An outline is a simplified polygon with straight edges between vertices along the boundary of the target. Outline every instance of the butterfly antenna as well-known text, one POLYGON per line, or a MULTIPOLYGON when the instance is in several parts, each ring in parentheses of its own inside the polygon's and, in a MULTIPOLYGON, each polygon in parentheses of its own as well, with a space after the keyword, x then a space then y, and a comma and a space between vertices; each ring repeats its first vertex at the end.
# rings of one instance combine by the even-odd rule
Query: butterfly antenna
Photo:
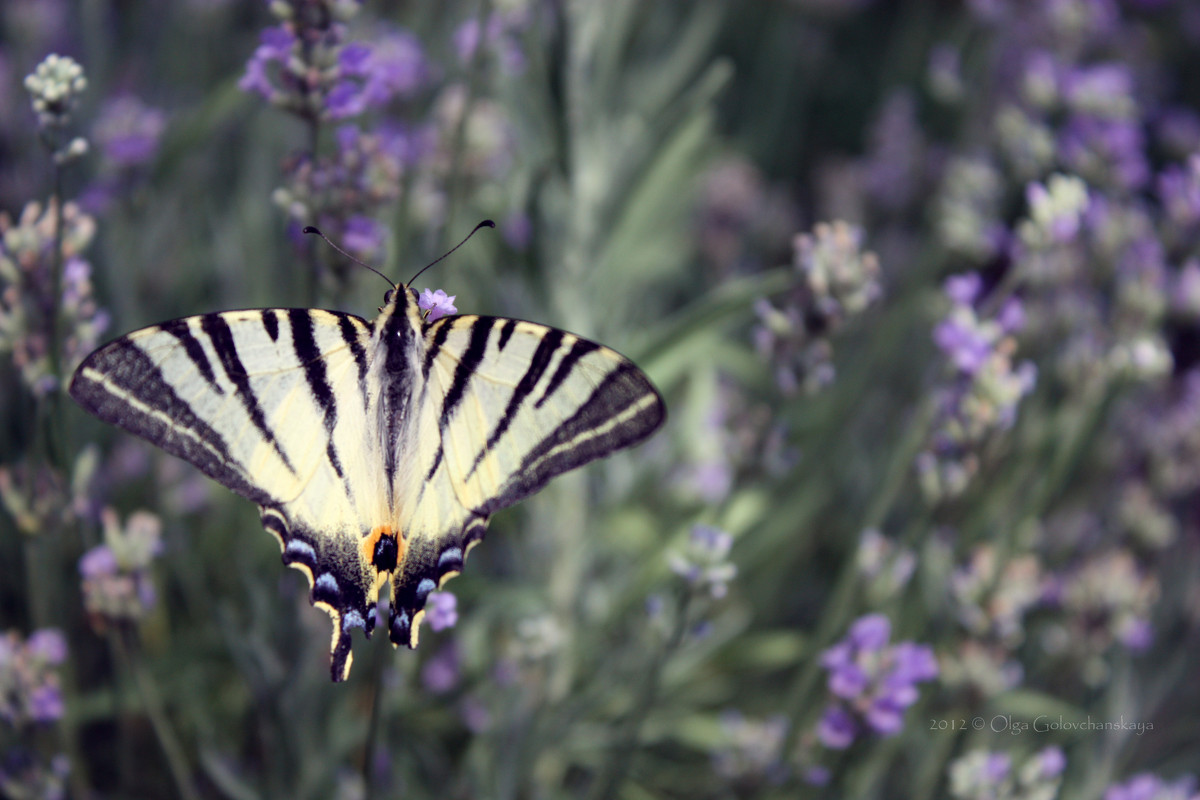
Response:
POLYGON ((318 236, 336 251, 348 259, 364 267, 382 277, 393 288, 397 285, 380 271, 358 259, 344 250, 333 242, 315 226, 307 226, 302 229, 302 233, 307 234, 314 234, 318 236))
POLYGON ((477 232, 484 227, 493 228, 497 227, 491 219, 485 219, 476 225, 468 235, 461 241, 447 252, 424 267, 409 280, 407 285, 411 286, 416 279, 425 271, 450 255, 464 244, 477 232))

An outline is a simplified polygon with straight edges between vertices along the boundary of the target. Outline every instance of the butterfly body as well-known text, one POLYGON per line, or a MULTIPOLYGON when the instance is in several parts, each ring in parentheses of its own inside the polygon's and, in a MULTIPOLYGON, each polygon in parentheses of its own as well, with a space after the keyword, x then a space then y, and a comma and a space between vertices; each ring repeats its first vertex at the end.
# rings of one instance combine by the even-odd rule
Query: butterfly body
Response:
POLYGON ((259 505, 263 527, 280 541, 283 561, 307 574, 313 603, 333 617, 332 677, 343 681, 350 671, 352 629, 374 630, 378 591, 391 581, 389 636, 393 644, 415 647, 427 594, 461 571, 468 551, 482 539, 490 515, 540 489, 555 475, 646 439, 666 416, 660 396, 642 372, 614 351, 567 332, 505 317, 455 316, 428 322, 411 289, 398 285, 373 324, 350 314, 310 309, 265 309, 224 312, 174 320, 131 333, 91 353, 76 371, 69 392, 85 409, 191 462, 220 483, 259 505))

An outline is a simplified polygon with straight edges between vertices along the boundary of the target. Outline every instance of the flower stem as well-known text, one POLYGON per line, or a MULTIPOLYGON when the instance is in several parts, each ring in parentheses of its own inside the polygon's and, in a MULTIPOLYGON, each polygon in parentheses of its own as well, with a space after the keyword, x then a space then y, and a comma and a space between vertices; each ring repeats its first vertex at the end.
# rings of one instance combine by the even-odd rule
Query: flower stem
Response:
POLYGON ((119 630, 111 639, 115 650, 123 666, 133 678, 134 686, 165 756, 179 797, 189 800, 199 800, 199 796, 191 781, 191 770, 181 745, 165 712, 156 682, 133 647, 126 642, 124 632, 119 630))
POLYGON ((669 658, 682 643, 688 624, 688 613, 693 594, 690 587, 684 586, 674 625, 669 637, 650 664, 636 700, 624 719, 617 724, 618 733, 617 742, 588 796, 592 800, 604 800, 615 796, 630 769, 640 736, 640 731, 654 704, 661 685, 662 673, 669 658))
POLYGON ((374 647, 370 683, 372 687, 371 708, 365 743, 362 770, 362 776, 364 788, 364 800, 371 800, 375 797, 373 775, 374 756, 377 743, 382 712, 383 680, 386 648, 374 647))

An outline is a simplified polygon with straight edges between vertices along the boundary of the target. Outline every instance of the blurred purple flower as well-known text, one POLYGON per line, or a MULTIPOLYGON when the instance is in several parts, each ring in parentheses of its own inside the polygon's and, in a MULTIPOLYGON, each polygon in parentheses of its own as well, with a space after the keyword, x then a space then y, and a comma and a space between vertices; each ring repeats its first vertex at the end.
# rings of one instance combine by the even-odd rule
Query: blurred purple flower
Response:
POLYGON ((86 552, 79 561, 84 604, 92 623, 99 631, 109 623, 141 620, 153 609, 157 596, 148 570, 153 559, 161 553, 161 522, 156 515, 143 511, 133 512, 122 525, 115 512, 106 508, 101 515, 104 527, 104 542, 86 552))
POLYGON ((1183 230, 1193 230, 1200 222, 1200 154, 1194 154, 1188 160, 1186 166, 1178 165, 1170 165, 1159 175, 1157 183, 1157 193, 1162 206, 1172 224, 1183 230))
POLYGON ((115 575, 118 571, 117 561, 112 551, 107 545, 101 544, 90 549, 81 557, 78 568, 82 577, 86 579, 95 579, 115 575))
POLYGON ((27 650, 32 657, 48 664, 53 665, 61 664, 66 658, 68 650, 66 640, 62 632, 56 629, 48 628, 35 631, 31 634, 26 643, 27 650))
POLYGON ((395 99, 406 98, 425 85, 429 78, 430 72, 424 53, 416 36, 409 32, 400 30, 385 34, 374 42, 367 60, 363 93, 367 104, 373 107, 380 107, 395 99))
POLYGON ((722 598, 728 592, 728 583, 737 574, 736 566, 728 561, 728 556, 733 540, 731 535, 711 526, 694 525, 684 552, 672 552, 667 558, 671 571, 683 578, 694 589, 707 592, 714 598, 722 598))
POLYGON ((950 360, 957 369, 969 375, 977 373, 992 354, 993 342, 980 331, 973 318, 966 320, 950 317, 935 326, 933 337, 936 344, 950 360))
POLYGON ((1046 778, 1055 778, 1061 775, 1066 766, 1066 759, 1063 750, 1056 746, 1048 746, 1038 753, 1037 757, 1040 774, 1046 778))
POLYGON ((969 272, 963 274, 949 276, 944 283, 944 292, 954 304, 968 306, 973 305, 980 297, 983 287, 983 280, 978 272, 969 272))
POLYGON ((25 642, 14 630, 0 636, 0 697, 0 719, 19 731, 26 726, 54 722, 62 717, 65 710, 56 667, 66 659, 66 644, 62 633, 52 628, 35 631, 25 642))
POLYGON ((104 156, 118 168, 132 167, 152 160, 157 153, 159 142, 166 125, 166 116, 162 111, 148 106, 132 95, 123 95, 108 101, 102 109, 94 126, 93 136, 104 156))
POLYGON ((443 317, 457 313, 457 308, 453 305, 457 295, 449 296, 442 289, 434 290, 426 288, 418 298, 418 304, 421 309, 428 312, 427 321, 432 322, 443 317))
POLYGON ((1064 164, 1091 182, 1099 185, 1112 186, 1124 190, 1137 190, 1143 187, 1150 177, 1150 169, 1145 150, 1145 139, 1140 122, 1121 119, 1111 119, 1090 115, 1074 115, 1062 131, 1059 138, 1059 153, 1064 164))
POLYGON ((1123 782, 1109 787, 1103 796, 1103 800, 1196 800, 1195 789, 1196 782, 1194 776, 1188 775, 1169 782, 1149 773, 1140 773, 1123 782))
POLYGON ((935 679, 939 674, 938 664, 931 648, 906 641, 889 647, 890 623, 883 614, 871 614, 856 620, 845 638, 821 654, 820 664, 829 672, 827 684, 836 701, 827 708, 817 728, 818 738, 831 749, 845 749, 863 732, 872 732, 882 736, 892 736, 902 730, 904 712, 920 697, 915 684, 935 679))
POLYGON ((65 709, 61 692, 57 686, 45 684, 34 688, 30 693, 29 700, 29 714, 32 721, 36 723, 46 723, 56 721, 63 716, 65 709))
POLYGON ((452 640, 426 662, 421 671, 422 683, 426 689, 436 694, 443 694, 452 690, 457 686, 461 677, 460 660, 457 643, 452 640))
POLYGON ((430 593, 427 600, 426 619, 433 631, 439 631, 450 628, 456 625, 458 619, 457 606, 457 599, 455 595, 449 592, 441 591, 435 591, 430 593))
POLYGON ((532 237, 533 225, 528 215, 524 213, 513 213, 506 217, 500 226, 502 235, 506 242, 515 250, 525 250, 529 245, 532 237))
POLYGON ((859 727, 853 715, 843 708, 838 706, 831 706, 826 709, 818 723, 816 730, 817 737, 826 748, 839 750, 846 749, 851 745, 859 733, 859 727))
POLYGON ((368 261, 378 259, 382 254, 387 233, 385 228, 375 219, 362 215, 354 215, 346 219, 342 231, 343 244, 346 250, 353 253, 363 260, 368 261))
POLYGON ((295 34, 283 26, 265 28, 260 34, 260 43, 251 58, 247 63, 245 73, 239 81, 239 88, 247 92, 256 92, 264 98, 270 100, 275 96, 276 88, 272 83, 268 73, 273 64, 282 65, 287 63, 296 40, 295 34))
POLYGON ((468 19, 456 28, 452 38, 456 54, 461 65, 469 63, 481 45, 493 51, 503 71, 508 74, 518 74, 525 68, 526 58, 520 47, 518 36, 528 21, 528 15, 522 8, 509 11, 497 10, 489 15, 486 30, 481 37, 481 27, 477 18, 468 19))
POLYGON ((737 711, 728 711, 721 715, 722 743, 712 751, 713 770, 723 780, 742 789, 766 785, 778 785, 787 775, 788 769, 781 752, 789 725, 786 717, 779 715, 760 720, 747 719, 737 711))

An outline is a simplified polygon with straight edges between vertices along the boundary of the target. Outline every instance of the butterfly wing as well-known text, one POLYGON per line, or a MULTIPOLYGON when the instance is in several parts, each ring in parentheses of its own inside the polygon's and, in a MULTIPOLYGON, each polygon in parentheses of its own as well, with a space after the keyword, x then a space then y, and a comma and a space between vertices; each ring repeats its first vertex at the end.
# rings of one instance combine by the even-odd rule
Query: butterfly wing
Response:
POLYGON ((415 646, 420 611, 430 590, 460 570, 468 548, 482 537, 489 515, 541 489, 554 476, 644 440, 664 422, 666 406, 648 378, 629 360, 612 350, 570 333, 526 321, 478 316, 447 317, 426 326, 420 368, 423 402, 418 403, 422 416, 415 428, 427 454, 421 460, 422 480, 410 482, 417 496, 406 505, 411 514, 402 524, 409 533, 408 548, 399 574, 393 579, 392 640, 415 646))
POLYGON ((88 411, 188 461, 214 479, 260 506, 264 527, 280 540, 284 562, 303 571, 310 581, 312 602, 333 617, 333 677, 343 680, 350 667, 350 631, 355 627, 373 628, 375 599, 382 581, 362 543, 371 537, 362 520, 386 520, 378 452, 367 425, 370 326, 353 315, 306 309, 265 309, 217 313, 175 320, 131 333, 90 354, 76 371, 69 392, 88 411))

